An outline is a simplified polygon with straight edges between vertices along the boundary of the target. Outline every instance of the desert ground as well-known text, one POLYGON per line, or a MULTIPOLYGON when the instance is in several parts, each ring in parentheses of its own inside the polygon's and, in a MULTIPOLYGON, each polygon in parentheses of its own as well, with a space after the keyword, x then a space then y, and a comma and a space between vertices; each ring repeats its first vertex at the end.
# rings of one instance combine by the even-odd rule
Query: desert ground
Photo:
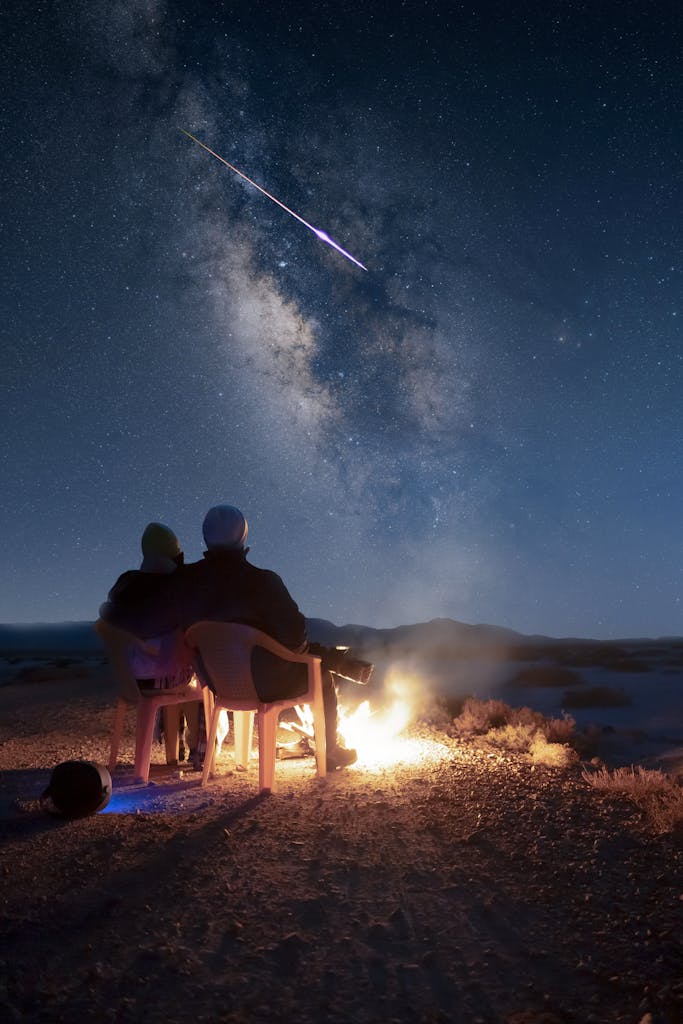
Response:
MULTIPOLYGON (((76 757, 106 763, 116 690, 102 657, 95 652, 67 655, 6 657, 0 666, 0 761, 1 903, 0 1004, 2 1021, 233 1022, 502 1022, 512 1024, 678 1024, 683 1020, 683 832, 677 827, 658 831, 641 808, 626 797, 594 789, 585 776, 605 756, 597 745, 563 767, 538 764, 528 755, 457 734, 448 705, 424 699, 390 759, 371 758, 321 781, 310 757, 277 761, 277 792, 259 798, 256 759, 246 772, 236 771, 228 736, 211 783, 202 790, 197 772, 164 765, 161 745, 155 746, 149 786, 136 785, 132 777, 132 713, 109 805, 97 815, 70 821, 45 813, 38 800, 55 764, 76 757)), ((674 737, 656 749, 674 776, 681 770, 674 737)), ((510 677, 529 695, 532 685, 515 664, 510 677)), ((614 757, 616 729, 598 729, 614 757)), ((681 676, 674 670, 667 677, 680 695, 681 676)), ((644 745, 649 764, 655 748, 644 745)))

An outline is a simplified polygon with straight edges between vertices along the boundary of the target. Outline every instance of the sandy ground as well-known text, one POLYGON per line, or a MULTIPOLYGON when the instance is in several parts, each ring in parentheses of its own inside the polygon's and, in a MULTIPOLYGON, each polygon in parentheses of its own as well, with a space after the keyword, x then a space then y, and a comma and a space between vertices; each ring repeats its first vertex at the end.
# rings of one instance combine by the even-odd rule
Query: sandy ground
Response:
POLYGON ((324 781, 316 779, 312 759, 277 762, 277 793, 258 799, 256 762, 247 773, 236 772, 227 741, 214 782, 201 790, 197 774, 164 767, 158 747, 149 787, 132 784, 132 736, 124 745, 112 800, 103 813, 71 823, 44 815, 35 803, 55 763, 74 757, 106 761, 114 688, 95 660, 41 681, 40 674, 0 688, 0 769, 1 892, 0 1017, 3 1021, 338 1022, 453 1022, 677 1024, 683 1020, 683 845, 678 835, 653 837, 631 803, 600 796, 583 781, 580 769, 535 768, 524 756, 489 751, 451 739, 432 722, 412 728, 403 761, 384 768, 357 766, 324 781))

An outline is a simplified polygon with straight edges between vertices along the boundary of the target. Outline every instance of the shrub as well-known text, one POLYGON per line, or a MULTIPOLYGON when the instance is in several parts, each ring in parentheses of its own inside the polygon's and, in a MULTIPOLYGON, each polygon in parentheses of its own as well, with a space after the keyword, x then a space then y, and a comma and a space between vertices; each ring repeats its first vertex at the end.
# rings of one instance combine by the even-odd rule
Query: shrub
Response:
POLYGON ((541 731, 548 743, 555 744, 573 744, 576 738, 574 733, 576 722, 571 716, 566 715, 560 719, 544 719, 541 725, 541 731))
POLYGON ((632 703, 630 697, 622 690, 607 686, 597 686, 586 689, 571 691, 566 691, 563 696, 562 702, 565 707, 577 709, 595 707, 615 707, 626 706, 632 703))
POLYGON ((532 742, 537 733, 536 727, 530 724, 514 724, 508 723, 500 727, 490 730, 486 735, 486 741, 493 746, 517 752, 527 752, 530 748, 532 742))
POLYGON ((662 771, 630 767, 632 768, 618 768, 612 771, 604 768, 594 771, 584 769, 583 776, 590 785, 599 790, 612 794, 625 796, 642 809, 654 831, 659 834, 683 828, 683 787, 662 771))
POLYGON ((549 742, 542 732, 537 732, 531 741, 529 751, 533 763, 553 767, 568 767, 576 763, 579 759, 578 753, 568 745, 558 742, 549 742))
POLYGON ((480 701, 474 698, 468 698, 463 706, 462 712, 453 722, 455 733, 462 736, 478 736, 483 738, 487 744, 517 752, 529 752, 537 763, 560 765, 573 764, 576 760, 576 753, 566 745, 573 742, 575 722, 570 716, 560 719, 546 719, 542 714, 527 707, 513 708, 501 701, 496 700, 480 701), (549 746, 557 747, 557 751, 550 752, 545 749, 549 746))
POLYGON ((455 732, 461 735, 483 735, 487 733, 493 728, 497 728, 505 724, 511 710, 503 701, 497 700, 482 701, 475 698, 469 698, 465 701, 460 713, 454 720, 455 732))
POLYGON ((657 794, 651 794, 645 803, 645 808, 648 818, 656 832, 660 834, 679 830, 683 831, 683 788, 679 786, 673 786, 657 794))
POLYGON ((507 721, 511 724, 519 726, 530 726, 535 729, 541 727, 544 720, 543 715, 539 712, 534 711, 530 708, 525 706, 517 708, 507 706, 507 721))
POLYGON ((614 793, 624 794, 633 798, 662 791, 671 780, 661 770, 650 770, 638 767, 618 768, 611 771, 605 767, 592 771, 584 768, 583 777, 595 788, 614 793))
POLYGON ((529 753, 534 763, 554 767, 567 767, 576 763, 579 758, 579 754, 566 743, 548 740, 543 729, 531 724, 509 724, 492 730, 485 737, 486 743, 499 748, 522 753, 529 753))

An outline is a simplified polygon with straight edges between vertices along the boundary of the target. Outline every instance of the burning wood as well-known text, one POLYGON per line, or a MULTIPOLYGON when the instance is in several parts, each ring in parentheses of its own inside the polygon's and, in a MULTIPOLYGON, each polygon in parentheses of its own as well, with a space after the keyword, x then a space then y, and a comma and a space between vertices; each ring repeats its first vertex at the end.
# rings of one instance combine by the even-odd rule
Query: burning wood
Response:
MULTIPOLYGON (((411 742, 402 736, 412 717, 411 705, 406 695, 407 685, 394 680, 390 687, 391 698, 386 705, 373 710, 369 700, 365 700, 352 710, 340 702, 338 707, 339 723, 339 732, 346 746, 356 749, 358 753, 357 766, 385 766, 401 761, 418 759, 411 742)), ((315 749, 312 715, 308 706, 296 706, 297 721, 281 721, 281 727, 299 736, 293 743, 280 745, 278 756, 283 758, 308 756, 313 754, 315 749)))

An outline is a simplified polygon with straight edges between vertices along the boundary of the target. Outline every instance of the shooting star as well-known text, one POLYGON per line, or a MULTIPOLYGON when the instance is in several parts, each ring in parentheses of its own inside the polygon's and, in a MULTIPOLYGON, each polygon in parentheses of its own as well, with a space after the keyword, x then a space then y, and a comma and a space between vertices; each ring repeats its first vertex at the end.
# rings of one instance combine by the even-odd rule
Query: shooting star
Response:
POLYGON ((184 129, 180 129, 184 134, 231 170, 257 189, 311 231, 319 239, 333 248, 350 261, 361 269, 367 272, 367 268, 359 261, 336 242, 324 231, 315 227, 246 175, 190 133, 184 129))

